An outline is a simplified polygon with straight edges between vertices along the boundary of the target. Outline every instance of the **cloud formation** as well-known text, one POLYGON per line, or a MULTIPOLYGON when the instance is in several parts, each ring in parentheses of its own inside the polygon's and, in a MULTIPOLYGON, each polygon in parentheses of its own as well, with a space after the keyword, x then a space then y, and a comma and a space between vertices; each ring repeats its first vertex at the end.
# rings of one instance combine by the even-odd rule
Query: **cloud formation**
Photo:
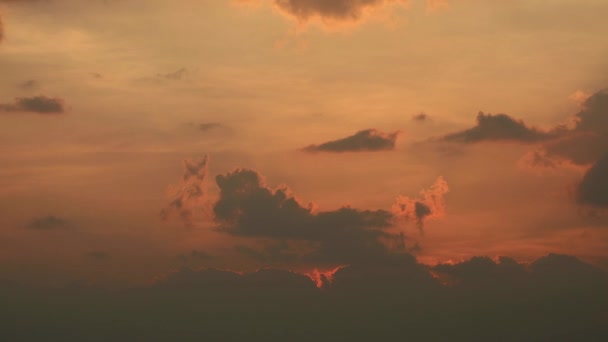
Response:
POLYGON ((364 15, 390 4, 402 4, 406 1, 398 0, 335 0, 331 1, 321 0, 274 0, 275 6, 282 12, 293 18, 299 22, 304 23, 314 19, 319 19, 324 22, 353 22, 361 20, 364 15))
POLYGON ((442 217, 445 213, 445 203, 444 196, 450 191, 447 183, 443 177, 439 177, 429 189, 422 190, 419 197, 414 199, 404 196, 399 196, 392 208, 392 212, 397 216, 409 220, 415 220, 421 234, 424 234, 424 223, 426 219, 438 217, 442 217))
POLYGON ((374 129, 368 129, 357 132, 353 135, 340 139, 323 143, 319 145, 311 145, 305 148, 304 151, 311 152, 332 152, 336 153, 345 152, 385 151, 388 150, 393 150, 400 132, 384 133, 374 129))
POLYGON ((608 91, 602 90, 587 98, 582 104, 582 110, 573 116, 575 124, 573 128, 557 127, 554 131, 559 133, 559 139, 547 142, 542 148, 544 154, 549 158, 553 159, 557 163, 564 160, 576 165, 585 166, 591 165, 608 152, 608 91))
POLYGON ((13 103, 0 103, 0 113, 4 112, 7 113, 35 113, 44 115, 61 114, 65 112, 65 105, 63 99, 55 97, 49 97, 42 95, 38 96, 16 98, 13 103))
POLYGON ((187 225, 192 224, 193 212, 198 209, 202 209, 202 206, 205 194, 205 181, 208 170, 207 166, 208 160, 207 155, 199 159, 183 160, 184 172, 182 181, 173 192, 171 201, 160 213, 161 219, 166 220, 176 215, 187 225))
POLYGON ((304 257, 304 259, 321 263, 340 263, 361 261, 367 258, 385 257, 388 253, 388 249, 378 238, 393 236, 384 230, 391 226, 391 220, 393 216, 390 212, 381 210, 360 210, 348 207, 344 207, 337 210, 314 213, 312 204, 305 206, 292 196, 286 186, 275 189, 269 188, 254 170, 239 169, 224 175, 217 175, 216 181, 220 191, 220 197, 213 207, 213 211, 222 231, 231 235, 249 237, 308 241, 317 245, 315 251, 304 257))
POLYGON ((451 265, 425 266, 408 254, 390 263, 345 266, 333 271, 333 276, 321 275, 317 285, 310 276, 287 270, 265 269, 243 273, 214 269, 183 268, 160 277, 153 284, 115 293, 83 287, 38 291, 0 282, 1 313, 12 319, 0 321, 3 338, 13 341, 37 340, 41 336, 55 340, 91 340, 91 331, 95 332, 94 341, 121 340, 179 340, 186 334, 192 340, 245 340, 260 337, 270 341, 353 340, 393 340, 397 337, 420 341, 441 341, 447 339, 458 341, 493 341, 497 340, 538 341, 570 340, 603 341, 608 337, 605 320, 608 303, 608 273, 570 256, 550 254, 527 265, 503 256, 498 261, 482 256, 451 265))
POLYGON ((525 143, 532 143, 555 138, 555 134, 550 132, 544 132, 533 127, 529 127, 521 120, 516 120, 505 114, 499 114, 493 115, 480 112, 477 117, 477 124, 472 128, 459 132, 449 134, 441 138, 442 141, 465 143, 475 143, 485 141, 513 141, 525 143))
POLYGON ((601 158, 587 171, 578 187, 578 201, 582 204, 608 208, 608 153, 601 158))

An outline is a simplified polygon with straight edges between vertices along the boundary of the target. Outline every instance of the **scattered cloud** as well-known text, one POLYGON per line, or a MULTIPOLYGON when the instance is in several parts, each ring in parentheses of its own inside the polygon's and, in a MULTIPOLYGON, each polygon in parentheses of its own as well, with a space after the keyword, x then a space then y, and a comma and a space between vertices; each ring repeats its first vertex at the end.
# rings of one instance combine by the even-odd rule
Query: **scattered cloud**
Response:
POLYGON ((193 211, 202 209, 202 206, 205 194, 205 181, 208 170, 207 166, 208 156, 205 156, 199 159, 184 160, 184 174, 181 183, 172 191, 171 200, 167 207, 161 210, 160 217, 165 221, 176 215, 187 225, 192 225, 193 211))
POLYGON ((304 151, 311 152, 333 152, 337 153, 344 152, 384 151, 389 150, 393 150, 400 132, 384 133, 374 129, 365 129, 345 138, 327 142, 317 145, 311 145, 305 148, 304 151))
POLYGON ((493 115, 480 112, 477 117, 477 124, 472 128, 459 132, 449 134, 441 138, 442 141, 465 143, 475 143, 485 141, 514 141, 526 143, 532 143, 552 139, 556 137, 555 133, 542 131, 532 127, 528 127, 522 120, 516 120, 505 114, 499 114, 493 115))
POLYGON ((32 90, 37 88, 41 85, 40 84, 37 80, 31 79, 29 79, 18 84, 18 87, 25 90, 32 90))
POLYGON ((430 118, 426 113, 422 112, 418 114, 413 116, 412 119, 413 121, 418 122, 426 122, 430 120, 430 118))
POLYGON ((39 96, 16 98, 13 103, 0 103, 0 113, 4 112, 7 113, 18 113, 22 112, 27 113, 35 113, 44 115, 59 114, 66 112, 64 100, 60 98, 49 97, 42 95, 39 96))
POLYGON ((54 230, 70 228, 71 226, 70 222, 62 218, 51 215, 48 216, 34 219, 30 222, 25 225, 26 229, 39 230, 54 230))
POLYGON ((419 197, 414 199, 404 196, 399 196, 392 208, 393 213, 398 217, 404 218, 410 220, 414 220, 416 223, 422 235, 424 232, 424 223, 426 219, 445 216, 445 205, 444 196, 450 191, 447 183, 443 177, 439 177, 429 189, 422 190, 419 197))

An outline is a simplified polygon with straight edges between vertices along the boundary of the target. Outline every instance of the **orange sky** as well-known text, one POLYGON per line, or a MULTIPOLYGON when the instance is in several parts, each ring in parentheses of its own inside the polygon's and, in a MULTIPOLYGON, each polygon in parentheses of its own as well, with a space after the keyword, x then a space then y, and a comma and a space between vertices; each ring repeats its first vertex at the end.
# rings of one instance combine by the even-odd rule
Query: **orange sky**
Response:
MULTIPOLYGON (((406 250, 423 262, 461 261, 476 255, 507 255, 526 262, 550 252, 572 254, 599 265, 608 266, 608 205, 580 195, 582 180, 608 150, 608 94, 602 91, 608 85, 607 2, 602 0, 519 0, 506 2, 477 0, 333 2, 297 0, 198 0, 0 1, 0 266, 5 273, 24 280, 91 279, 106 283, 138 282, 181 266, 210 266, 239 270, 277 264, 288 268, 308 267, 312 259, 281 259, 285 254, 301 256, 325 242, 324 238, 243 230, 219 219, 213 208, 221 194, 214 177, 245 167, 263 176, 263 190, 287 186, 302 208, 314 202, 310 216, 323 223, 318 213, 335 211, 346 205, 359 210, 392 210, 398 198, 408 197, 409 213, 393 218, 386 234, 404 233, 406 250), (185 179, 183 162, 208 155, 209 159, 200 178, 185 179), (435 196, 433 185, 442 176, 450 189, 435 196), (175 210, 165 221, 158 214, 164 209, 175 210), (478 116, 478 111, 509 116, 478 116), (184 208, 193 211, 186 221, 182 215, 184 208), (179 209, 171 204, 176 198, 183 200, 179 209), (202 193, 187 193, 200 185, 202 193), (413 203, 424 205, 417 213, 413 203)), ((605 198, 606 178, 600 178, 595 189, 605 198)), ((326 267, 340 266, 328 258, 326 267)))

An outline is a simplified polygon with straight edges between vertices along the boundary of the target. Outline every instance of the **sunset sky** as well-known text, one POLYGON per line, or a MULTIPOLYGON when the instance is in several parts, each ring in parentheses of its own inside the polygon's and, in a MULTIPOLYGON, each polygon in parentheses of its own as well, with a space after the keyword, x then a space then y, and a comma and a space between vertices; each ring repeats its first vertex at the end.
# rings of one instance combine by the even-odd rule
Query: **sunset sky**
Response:
POLYGON ((0 278, 19 282, 55 285, 78 280, 112 286, 143 284, 183 266, 249 271, 265 266, 299 271, 326 270, 387 254, 412 254, 423 264, 458 263, 475 256, 508 256, 525 264, 550 253, 569 254, 602 268, 608 268, 608 20, 607 0, 524 0, 502 1, 462 0, 310 0, 0 0, 0 278))

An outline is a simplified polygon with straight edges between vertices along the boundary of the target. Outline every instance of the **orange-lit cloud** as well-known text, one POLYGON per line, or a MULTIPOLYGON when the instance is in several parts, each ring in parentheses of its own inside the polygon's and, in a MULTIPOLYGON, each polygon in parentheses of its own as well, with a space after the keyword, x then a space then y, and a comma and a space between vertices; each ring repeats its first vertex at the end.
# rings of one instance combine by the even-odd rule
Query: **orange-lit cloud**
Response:
POLYGON ((420 197, 413 199, 406 196, 399 196, 392 208, 393 213, 398 217, 404 218, 409 220, 413 220, 416 222, 421 233, 424 233, 424 221, 427 219, 441 217, 445 214, 445 203, 444 198, 445 194, 449 192, 449 188, 447 183, 443 177, 439 177, 429 189, 423 190, 420 193, 420 197))

